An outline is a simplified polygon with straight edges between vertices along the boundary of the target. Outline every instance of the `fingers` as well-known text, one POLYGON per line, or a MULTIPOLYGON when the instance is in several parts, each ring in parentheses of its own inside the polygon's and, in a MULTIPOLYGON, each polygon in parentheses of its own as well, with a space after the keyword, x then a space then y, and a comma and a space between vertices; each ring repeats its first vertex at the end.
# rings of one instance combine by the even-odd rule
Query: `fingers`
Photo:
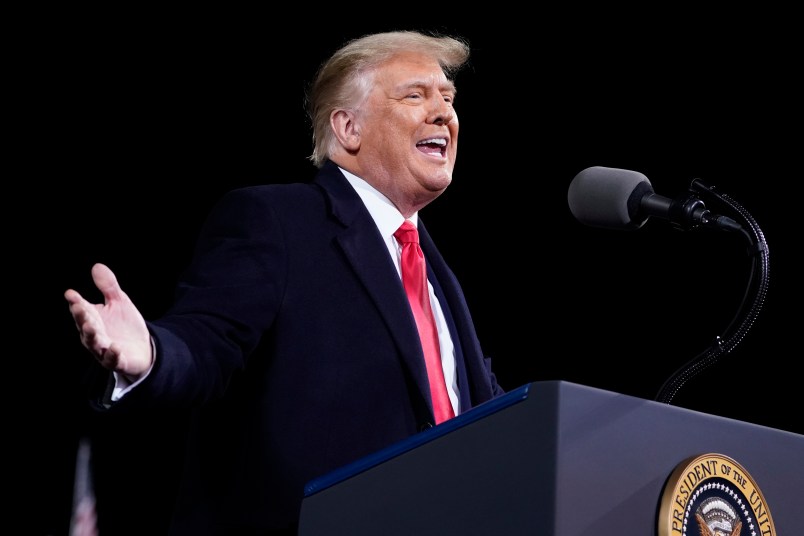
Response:
POLYGON ((76 291, 72 289, 67 289, 64 294, 64 297, 71 306, 74 303, 78 302, 83 299, 80 294, 76 291))
POLYGON ((82 310, 74 315, 81 339, 82 344, 89 350, 99 359, 103 361, 108 361, 112 356, 108 355, 111 342, 106 332, 103 321, 94 306, 89 307, 80 309, 82 310))
MULTIPOLYGON (((100 305, 93 304, 84 299, 76 290, 68 289, 64 295, 69 304, 69 309, 79 333, 82 344, 98 359, 102 362, 109 361, 112 356, 108 355, 111 343, 106 333, 103 320, 99 311, 100 305)), ((117 361, 116 357, 110 360, 117 361)))

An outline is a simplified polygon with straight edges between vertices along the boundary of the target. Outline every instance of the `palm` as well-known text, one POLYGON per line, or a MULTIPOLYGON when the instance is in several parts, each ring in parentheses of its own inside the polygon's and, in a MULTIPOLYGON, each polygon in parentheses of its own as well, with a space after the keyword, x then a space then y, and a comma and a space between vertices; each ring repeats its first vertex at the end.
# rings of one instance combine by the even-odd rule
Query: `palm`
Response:
POLYGON ((143 317, 128 296, 121 289, 113 272, 106 265, 96 264, 92 270, 93 280, 103 296, 105 302, 97 304, 90 303, 73 290, 68 290, 65 295, 80 333, 83 345, 92 352, 104 367, 131 376, 137 376, 147 370, 151 363, 150 336, 143 317))

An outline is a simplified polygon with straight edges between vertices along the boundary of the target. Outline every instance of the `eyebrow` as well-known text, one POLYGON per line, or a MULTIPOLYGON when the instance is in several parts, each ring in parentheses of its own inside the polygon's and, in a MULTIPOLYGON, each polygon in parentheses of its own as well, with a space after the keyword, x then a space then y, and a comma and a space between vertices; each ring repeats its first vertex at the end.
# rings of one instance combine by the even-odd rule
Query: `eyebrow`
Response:
MULTIPOLYGON (((402 89, 408 89, 420 87, 428 87, 433 85, 431 81, 420 79, 407 83, 402 84, 397 88, 402 89)), ((438 83, 438 87, 439 91, 450 91, 453 95, 457 93, 457 88, 452 80, 447 80, 442 83, 438 83)))

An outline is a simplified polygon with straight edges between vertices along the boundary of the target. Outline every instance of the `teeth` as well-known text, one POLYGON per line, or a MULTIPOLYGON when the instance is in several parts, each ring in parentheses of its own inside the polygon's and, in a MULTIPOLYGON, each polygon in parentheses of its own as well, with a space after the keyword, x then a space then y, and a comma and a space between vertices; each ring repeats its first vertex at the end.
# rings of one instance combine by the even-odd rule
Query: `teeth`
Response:
POLYGON ((429 139, 423 140, 417 143, 417 145, 432 144, 440 145, 441 146, 445 146, 447 142, 446 141, 445 139, 441 138, 433 138, 429 139))

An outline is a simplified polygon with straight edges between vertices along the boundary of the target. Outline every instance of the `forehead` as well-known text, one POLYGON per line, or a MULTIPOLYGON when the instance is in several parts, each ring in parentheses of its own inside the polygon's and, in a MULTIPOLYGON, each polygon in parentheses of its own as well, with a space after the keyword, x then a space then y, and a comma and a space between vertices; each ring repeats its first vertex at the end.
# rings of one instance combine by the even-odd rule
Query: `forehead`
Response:
POLYGON ((395 55, 378 65, 375 74, 377 81, 385 85, 401 86, 422 85, 435 85, 442 88, 454 89, 453 81, 449 80, 435 57, 429 54, 418 52, 403 52, 395 55))

